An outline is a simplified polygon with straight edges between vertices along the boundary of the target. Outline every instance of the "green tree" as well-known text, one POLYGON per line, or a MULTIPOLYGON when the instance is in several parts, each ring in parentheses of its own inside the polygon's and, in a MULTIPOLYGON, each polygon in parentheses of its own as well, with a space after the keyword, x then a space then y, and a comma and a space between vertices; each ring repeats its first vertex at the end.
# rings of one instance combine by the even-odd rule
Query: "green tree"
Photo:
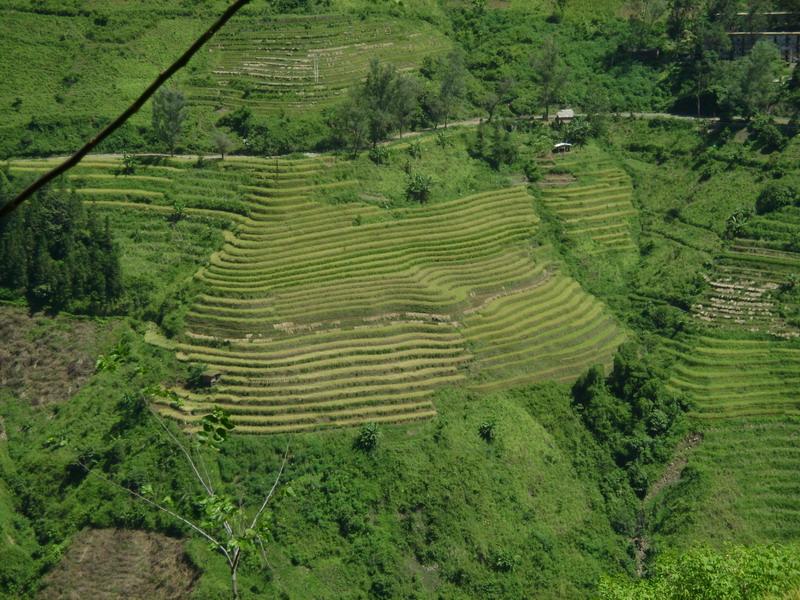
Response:
POLYGON ((160 88, 153 97, 152 104, 152 127, 155 135, 168 149, 170 154, 174 154, 178 139, 181 133, 183 124, 186 118, 186 104, 184 94, 176 89, 160 88))
POLYGON ((429 200, 433 185, 433 178, 429 175, 415 171, 408 174, 406 182, 406 187, 405 191, 408 198, 421 204, 425 203, 429 200))
POLYGON ((769 114, 777 102, 781 91, 779 85, 780 77, 783 71, 783 65, 778 48, 771 42, 760 40, 752 49, 748 56, 743 59, 743 67, 741 75, 741 104, 743 116, 750 118, 760 113, 769 114))
POLYGON ((792 130, 796 135, 800 130, 800 69, 795 67, 792 72, 792 76, 788 80, 786 84, 785 95, 785 101, 790 113, 792 130))
POLYGON ((479 103, 487 112, 487 122, 492 122, 498 107, 511 104, 518 97, 518 87, 515 79, 510 76, 505 76, 498 81, 492 82, 488 91, 480 98, 479 103))
POLYGON ((93 210, 85 211, 78 196, 62 188, 45 188, 36 194, 32 202, 18 209, 0 228, 0 286, 25 294, 33 308, 67 309, 94 314, 110 312, 123 293, 119 257, 108 220, 101 227, 93 210))
POLYGON ((223 161, 225 157, 225 154, 231 150, 235 145, 228 135, 221 131, 218 130, 213 133, 212 140, 215 148, 220 154, 223 161))
POLYGON ((385 139, 398 123, 396 96, 399 78, 396 68, 391 65, 382 64, 374 57, 370 63, 370 68, 365 81, 361 90, 361 105, 366 114, 369 140, 374 147, 380 141, 385 139))
POLYGON ((392 109, 395 115, 395 123, 401 136, 407 128, 411 120, 420 109, 420 96, 422 89, 421 84, 417 78, 413 76, 404 74, 399 74, 395 82, 393 96, 392 109))
POLYGON ((537 97, 540 105, 544 107, 544 119, 548 120, 551 105, 561 100, 568 73, 562 59, 556 42, 553 36, 545 38, 538 53, 532 56, 530 60, 531 75, 537 90, 537 97))
POLYGON ((797 189, 787 184, 781 183, 771 183, 764 188, 759 195, 756 201, 755 208, 757 214, 764 214, 775 211, 792 204, 800 200, 800 196, 797 189))
POLYGON ((463 99, 466 93, 466 80, 467 72, 463 50, 457 48, 449 52, 445 59, 439 95, 444 121, 444 127, 447 128, 449 118, 452 114, 459 101, 463 99))
POLYGON ((367 111, 361 95, 354 89, 348 95, 344 101, 329 115, 328 122, 336 141, 350 150, 351 154, 355 157, 363 147, 370 134, 370 125, 367 115, 367 111))
MULTIPOLYGON (((234 425, 227 413, 218 408, 200 418, 198 431, 187 438, 164 421, 151 407, 149 413, 175 448, 177 454, 185 459, 187 472, 200 486, 200 493, 185 492, 192 505, 200 508, 200 518, 194 518, 191 514, 183 512, 171 495, 173 490, 156 490, 152 484, 145 483, 136 489, 120 484, 91 465, 79 462, 80 466, 89 474, 94 474, 104 481, 127 492, 136 498, 174 518, 210 544, 211 548, 224 557, 229 570, 231 585, 231 597, 235 600, 240 598, 238 579, 239 569, 245 556, 264 554, 264 539, 269 530, 265 519, 267 506, 275 494, 288 459, 289 451, 288 444, 273 484, 265 494, 259 505, 247 508, 227 492, 226 481, 231 481, 219 466, 217 479, 212 478, 208 465, 224 446, 234 425)), ((180 406, 180 399, 175 392, 156 386, 148 386, 143 392, 140 402, 144 403, 155 398, 180 406)), ((114 362, 103 360, 101 368, 113 368, 114 362)), ((146 415, 147 409, 140 409, 146 415)))

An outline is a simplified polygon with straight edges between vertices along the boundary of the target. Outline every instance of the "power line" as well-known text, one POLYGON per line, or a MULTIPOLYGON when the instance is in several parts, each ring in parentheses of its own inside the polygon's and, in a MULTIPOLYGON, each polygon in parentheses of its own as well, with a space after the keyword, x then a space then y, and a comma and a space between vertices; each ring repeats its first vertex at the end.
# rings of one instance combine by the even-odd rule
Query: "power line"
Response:
POLYGON ((212 38, 214 34, 228 22, 240 9, 250 2, 250 0, 238 0, 230 6, 208 30, 204 33, 171 65, 157 77, 127 109, 76 152, 59 165, 41 176, 22 191, 11 201, 0 207, 0 220, 8 216, 24 202, 40 189, 75 166, 92 150, 122 125, 142 107, 146 102, 168 79, 187 64, 190 59, 212 38))

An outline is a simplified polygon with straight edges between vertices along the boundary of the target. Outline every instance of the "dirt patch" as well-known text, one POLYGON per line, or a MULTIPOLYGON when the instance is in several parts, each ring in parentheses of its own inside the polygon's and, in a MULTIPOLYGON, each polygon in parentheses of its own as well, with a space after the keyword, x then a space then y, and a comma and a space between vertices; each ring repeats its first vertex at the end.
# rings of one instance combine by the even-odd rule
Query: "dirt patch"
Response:
POLYGON ((24 309, 0 305, 0 387, 7 389, 20 398, 36 405, 64 401, 74 395, 94 371, 94 366, 99 349, 115 328, 112 322, 101 324, 94 320, 63 317, 30 316, 24 309))
POLYGON ((699 432, 694 432, 687 435, 677 446, 673 459, 667 467, 661 477, 650 487, 644 500, 645 503, 655 497, 664 489, 672 485, 678 481, 688 461, 689 453, 703 441, 703 434, 699 432))
POLYGON ((163 535, 138 531, 107 529, 83 531, 75 538, 59 564, 45 577, 45 585, 36 598, 40 600, 117 599, 173 599, 188 598, 199 574, 186 558, 181 541, 163 535))

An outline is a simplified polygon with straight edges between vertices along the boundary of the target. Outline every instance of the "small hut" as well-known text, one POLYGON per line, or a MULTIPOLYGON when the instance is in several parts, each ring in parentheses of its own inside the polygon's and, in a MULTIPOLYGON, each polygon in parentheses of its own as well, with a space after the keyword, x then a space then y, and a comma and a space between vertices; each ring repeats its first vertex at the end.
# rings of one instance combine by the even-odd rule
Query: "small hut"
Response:
POLYGON ((204 371, 201 376, 200 381, 202 387, 210 387, 217 383, 220 378, 222 373, 218 371, 209 369, 204 371))
POLYGON ((555 120, 556 124, 568 123, 572 121, 575 117, 575 113, 573 109, 569 108, 564 108, 566 109, 559 110, 556 115, 555 120))
POLYGON ((567 142, 561 142, 555 144, 552 149, 552 153, 557 154, 566 153, 571 152, 572 144, 567 142))

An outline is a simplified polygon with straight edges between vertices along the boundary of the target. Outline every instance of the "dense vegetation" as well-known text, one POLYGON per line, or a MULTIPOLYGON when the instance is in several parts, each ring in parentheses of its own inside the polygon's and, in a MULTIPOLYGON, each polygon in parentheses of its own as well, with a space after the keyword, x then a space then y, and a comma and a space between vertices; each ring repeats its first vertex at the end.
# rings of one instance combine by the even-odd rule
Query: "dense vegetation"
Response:
MULTIPOLYGON (((630 2, 255 0, 137 116, 94 154, 0 225, 0 335, 0 534, 7 549, 0 564, 0 597, 51 597, 80 579, 83 593, 100 596, 122 557, 93 547, 121 527, 146 537, 135 550, 166 566, 171 585, 198 598, 229 598, 233 572, 242 598, 790 598, 800 591, 797 412, 800 387, 800 79, 767 41, 733 60, 728 30, 766 25, 765 10, 797 10, 796 3, 713 1, 630 2), (546 119, 567 104, 585 115, 563 122, 546 119), (552 154, 556 141, 575 144, 569 155, 552 154), (148 546, 145 531, 174 539, 148 546), (272 496, 268 495, 285 455, 290 457, 272 496), (264 517, 247 525, 266 496, 264 517), (225 561, 241 549, 241 565, 225 561)), ((223 0, 186 0, 179 3, 10 0, 0 10, 0 70, 9 84, 0 93, 0 204, 115 114, 225 6, 223 0)))
MULTIPOLYGON (((0 226, 0 286, 9 290, 11 298, 16 293, 23 293, 34 310, 45 309, 56 311, 63 309, 94 314, 113 312, 123 293, 119 253, 107 218, 103 222, 92 208, 86 211, 78 197, 63 187, 57 189, 47 189, 37 195, 33 202, 21 208, 0 226)), ((0 201, 10 193, 11 185, 6 174, 0 171, 0 201)))

